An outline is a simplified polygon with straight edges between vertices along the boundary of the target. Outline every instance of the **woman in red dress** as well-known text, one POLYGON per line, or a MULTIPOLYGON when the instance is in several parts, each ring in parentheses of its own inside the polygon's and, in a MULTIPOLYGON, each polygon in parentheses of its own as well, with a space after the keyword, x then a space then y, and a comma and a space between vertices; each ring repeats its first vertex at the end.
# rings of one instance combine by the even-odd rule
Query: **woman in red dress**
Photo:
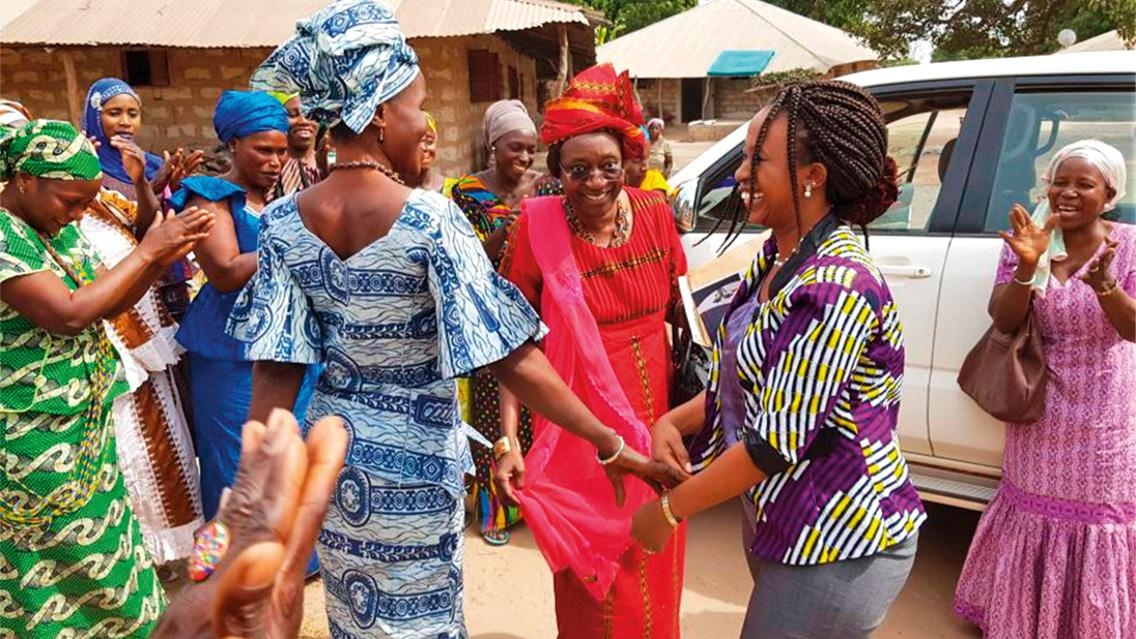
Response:
MULTIPOLYGON (((685 258, 667 203, 661 194, 623 186, 623 158, 643 155, 642 117, 626 73, 618 76, 609 64, 582 71, 562 97, 548 103, 541 138, 550 145, 549 168, 564 184, 564 195, 527 199, 511 232, 500 268, 541 314, 551 331, 542 346, 558 372, 596 415, 625 435, 626 446, 649 451, 649 426, 667 411, 673 373, 665 323, 678 306, 676 277, 686 272, 685 258)), ((649 556, 629 537, 632 506, 654 496, 645 486, 628 484, 625 504, 617 506, 594 456, 546 420, 536 418, 533 447, 523 461, 514 446, 502 446, 496 476, 503 491, 518 498, 541 549, 553 570, 559 639, 613 637, 678 638, 685 535, 680 531, 661 552, 649 556)), ((515 400, 502 393, 502 428, 506 437, 515 438, 517 426, 515 400)))

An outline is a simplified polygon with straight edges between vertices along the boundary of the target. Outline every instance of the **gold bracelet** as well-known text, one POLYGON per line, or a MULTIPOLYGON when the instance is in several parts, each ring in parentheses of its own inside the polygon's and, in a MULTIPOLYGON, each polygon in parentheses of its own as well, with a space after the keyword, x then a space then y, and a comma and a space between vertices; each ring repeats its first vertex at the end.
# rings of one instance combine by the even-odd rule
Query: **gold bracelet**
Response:
POLYGON ((512 450, 511 439, 509 436, 501 436, 493 445, 493 453, 495 462, 512 450))
POLYGON ((1114 279, 1111 286, 1104 291, 1098 291, 1094 289, 1095 294, 1100 298, 1108 297, 1118 289, 1118 282, 1114 279))
POLYGON ((670 506, 669 493, 664 493, 660 499, 660 502, 663 514, 665 518, 672 528, 677 528, 681 522, 673 513, 670 506))

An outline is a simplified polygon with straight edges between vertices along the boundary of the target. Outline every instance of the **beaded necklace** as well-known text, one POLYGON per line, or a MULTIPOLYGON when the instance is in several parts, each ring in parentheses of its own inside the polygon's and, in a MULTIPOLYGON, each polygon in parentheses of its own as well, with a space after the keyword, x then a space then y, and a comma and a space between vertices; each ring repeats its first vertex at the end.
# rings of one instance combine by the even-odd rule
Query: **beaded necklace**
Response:
MULTIPOLYGON (((622 197, 617 202, 615 217, 615 226, 608 247, 619 247, 627 241, 630 227, 630 216, 622 197)), ((566 214, 567 221, 570 229, 574 234, 590 244, 600 246, 594 235, 585 228, 579 219, 569 199, 565 195, 562 199, 566 214)))
POLYGON ((366 169, 375 170, 383 174, 400 185, 404 185, 404 180, 392 169, 378 162, 365 160, 359 160, 357 161, 338 162, 329 168, 329 172, 340 170, 361 169, 366 169))

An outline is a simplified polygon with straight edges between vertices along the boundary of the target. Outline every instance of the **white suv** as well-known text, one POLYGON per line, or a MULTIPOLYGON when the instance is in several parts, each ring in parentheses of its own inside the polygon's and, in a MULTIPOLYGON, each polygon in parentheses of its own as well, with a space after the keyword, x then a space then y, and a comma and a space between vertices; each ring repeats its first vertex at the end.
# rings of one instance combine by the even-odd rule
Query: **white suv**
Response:
MULTIPOLYGON (((991 498, 999 477, 1005 427, 979 409, 956 385, 956 376, 966 354, 991 323, 986 309, 1002 244, 996 232, 1007 228, 1010 205, 1021 202, 1031 209, 1040 196, 1036 179, 1057 149, 1077 139, 1098 138, 1119 148, 1128 160, 1129 185, 1136 184, 1136 50, 943 63, 873 70, 839 78, 867 88, 880 102, 888 123, 890 152, 900 166, 900 201, 869 227, 869 248, 899 304, 907 345, 906 375, 899 424, 900 444, 911 465, 915 483, 926 500, 979 509, 991 498)), ((720 250, 728 231, 734 172, 741 161, 746 126, 741 126, 673 177, 675 209, 691 266, 706 262, 720 250)), ((1133 224, 1136 196, 1132 188, 1112 215, 1121 221, 1133 224)), ((752 226, 741 230, 742 242, 762 230, 752 226)))

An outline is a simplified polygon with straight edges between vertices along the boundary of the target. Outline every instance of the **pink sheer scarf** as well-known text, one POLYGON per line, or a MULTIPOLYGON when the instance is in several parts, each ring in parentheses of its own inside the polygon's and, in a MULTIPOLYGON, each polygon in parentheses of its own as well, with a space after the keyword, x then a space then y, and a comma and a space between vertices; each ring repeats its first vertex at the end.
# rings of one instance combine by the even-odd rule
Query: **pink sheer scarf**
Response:
MULTIPOLYGON (((637 507, 655 496, 646 484, 632 476, 625 479, 627 499, 622 508, 616 506, 612 487, 599 463, 593 446, 540 416, 534 415, 534 442, 526 458, 525 486, 520 497, 525 517, 548 564, 555 573, 570 568, 596 599, 603 599, 615 579, 621 555, 634 543, 630 535, 631 518, 637 507)), ((551 331, 543 344, 547 358, 573 391, 604 424, 618 432, 629 447, 649 455, 650 441, 649 428, 638 419, 610 365, 596 322, 583 296, 582 276, 570 248, 570 232, 559 196, 527 199, 522 206, 530 218, 530 242, 543 277, 541 316, 551 331)))

